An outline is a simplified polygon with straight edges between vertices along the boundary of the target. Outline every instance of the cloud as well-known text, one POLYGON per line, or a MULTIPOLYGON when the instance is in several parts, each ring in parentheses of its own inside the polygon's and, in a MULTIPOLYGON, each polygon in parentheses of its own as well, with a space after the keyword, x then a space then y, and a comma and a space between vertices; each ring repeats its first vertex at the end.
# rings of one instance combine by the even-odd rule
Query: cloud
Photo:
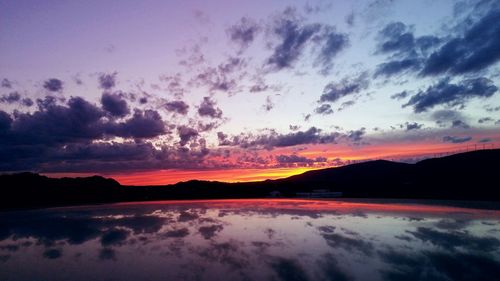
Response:
POLYGON ((177 129, 180 140, 180 145, 183 146, 193 139, 197 137, 198 136, 198 132, 194 129, 190 127, 186 126, 178 126, 177 129))
POLYGON ((261 27, 253 19, 246 17, 242 17, 238 23, 228 28, 226 31, 231 41, 239 45, 240 49, 240 52, 248 48, 250 44, 254 41, 257 34, 261 31, 261 27))
POLYGON ((247 65, 247 61, 239 57, 229 57, 226 61, 221 63, 215 67, 206 67, 193 78, 191 82, 199 86, 207 86, 210 92, 217 91, 225 92, 233 95, 238 89, 238 83, 246 74, 245 68, 247 65))
POLYGON ((103 109, 110 113, 112 116, 119 117, 123 117, 129 114, 130 110, 128 106, 126 101, 118 94, 114 93, 114 94, 106 92, 102 94, 101 99, 101 103, 103 107, 103 109))
POLYGON ((405 130, 408 131, 413 130, 417 130, 422 128, 423 124, 419 124, 415 122, 411 123, 407 122, 405 124, 405 130))
POLYGON ((321 73, 325 75, 329 73, 333 66, 332 61, 341 51, 347 47, 349 43, 349 39, 347 34, 337 32, 334 27, 326 26, 322 34, 318 36, 315 40, 322 41, 321 45, 321 49, 317 57, 316 62, 322 66, 322 70, 321 73))
POLYGON ((103 90, 108 90, 116 86, 116 80, 117 72, 115 72, 110 74, 102 73, 99 75, 98 80, 100 88, 105 89, 103 90))
POLYGON ((480 118, 478 121, 478 123, 482 124, 485 123, 493 122, 494 120, 490 117, 482 117, 484 118, 480 118))
POLYGON ((210 239, 215 236, 216 236, 217 233, 223 230, 223 225, 219 225, 215 224, 217 225, 205 226, 203 226, 198 229, 199 233, 205 238, 203 239, 210 239))
POLYGON ((473 138, 468 136, 467 137, 449 136, 444 136, 442 140, 444 141, 442 142, 458 143, 462 143, 470 141, 473 138))
POLYGON ((379 76, 384 76, 389 77, 403 72, 407 70, 415 71, 419 69, 421 65, 421 60, 414 58, 407 58, 400 60, 394 60, 384 63, 378 65, 374 75, 375 78, 379 76))
POLYGON ((334 83, 332 82, 326 85, 323 91, 323 93, 320 97, 320 102, 334 102, 343 97, 349 95, 355 94, 367 88, 370 82, 367 79, 367 73, 362 73, 362 74, 352 79, 345 78, 339 83, 334 83))
POLYGON ((270 263, 271 267, 274 269, 280 280, 309 280, 306 272, 301 266, 299 262, 293 259, 286 258, 280 257, 273 257, 270 263))
POLYGON ((124 242, 128 237, 130 233, 128 230, 115 228, 107 231, 101 236, 101 243, 103 247, 114 245, 118 245, 124 242))
POLYGON ((10 92, 12 93, 2 95, 0 98, 0 103, 9 103, 9 104, 13 103, 18 102, 21 98, 20 94, 17 92, 10 92))
POLYGON ((189 107, 190 106, 183 101, 179 100, 177 101, 172 101, 165 103, 164 108, 165 106, 165 109, 171 112, 178 113, 176 114, 186 115, 188 111, 189 107))
POLYGON ((415 113, 423 112, 438 105, 446 105, 452 107, 456 106, 463 107, 465 106, 465 102, 470 99, 475 97, 486 98, 492 96, 498 89, 489 79, 482 77, 481 78, 467 79, 462 81, 458 84, 454 84, 450 83, 450 78, 441 79, 437 84, 430 86, 425 90, 421 90, 415 95, 410 98, 410 100, 402 107, 412 106, 415 113))
POLYGON ((454 120, 452 123, 452 128, 457 128, 468 129, 471 127, 468 124, 461 120, 454 120))
POLYGON ((270 26, 271 32, 279 42, 278 44, 274 46, 272 55, 267 59, 266 64, 276 71, 293 67, 295 63, 301 55, 306 45, 313 36, 320 31, 321 25, 317 24, 304 24, 299 18, 295 9, 291 8, 287 8, 283 13, 276 17, 271 27, 270 26))
POLYGON ((203 117, 217 118, 221 118, 222 116, 222 111, 220 108, 216 107, 216 103, 209 97, 204 97, 202 102, 198 108, 198 114, 203 117))
POLYGON ((471 23, 469 18, 465 22, 469 28, 464 32, 463 36, 452 37, 438 50, 431 54, 427 60, 424 67, 420 73, 422 76, 450 73, 456 75, 479 71, 487 68, 500 60, 500 9, 497 7, 492 7, 490 11, 476 22, 471 23))
POLYGON ((43 87, 47 90, 51 92, 61 92, 63 89, 63 83, 62 81, 58 79, 52 78, 53 79, 49 79, 44 82, 43 87))
POLYGON ((167 231, 164 235, 164 237, 169 238, 183 238, 189 235, 189 229, 187 228, 179 228, 181 229, 176 229, 167 231))
POLYGON ((358 142, 362 140, 362 138, 365 133, 365 128, 362 128, 358 130, 353 130, 349 132, 347 136, 348 138, 349 139, 354 142, 358 142))
POLYGON ((62 256, 62 254, 61 250, 55 249, 48 249, 44 251, 43 255, 45 258, 52 259, 56 259, 62 256))
POLYGON ((378 48, 378 51, 383 53, 394 52, 407 53, 413 51, 415 44, 415 39, 413 34, 405 24, 401 22, 392 22, 387 25, 379 32, 379 36, 383 38, 382 42, 378 48))
POLYGON ((411 234, 416 238, 442 248, 452 250, 461 247, 467 247, 467 249, 485 252, 491 252, 497 250, 500 246, 500 240, 493 237, 479 237, 471 235, 467 232, 453 231, 444 232, 425 227, 417 227, 416 231, 406 231, 411 234))
POLYGON ((268 134, 266 134, 255 136, 249 136, 237 138, 232 140, 242 147, 250 147, 261 146, 266 148, 281 147, 286 147, 304 144, 333 143, 338 135, 339 134, 334 133, 328 134, 322 134, 320 129, 311 126, 308 130, 304 131, 297 131, 286 134, 279 134, 273 131, 268 134))
POLYGON ((276 155, 275 158, 278 163, 283 164, 294 164, 296 163, 311 164, 319 162, 326 162, 327 160, 325 157, 309 158, 301 156, 294 154, 290 154, 292 155, 276 155))
POLYGON ((153 138, 161 135, 167 132, 165 125, 160 115, 157 111, 151 110, 135 110, 133 116, 123 122, 115 124, 106 124, 106 133, 122 137, 129 138, 153 138))
POLYGON ((399 93, 397 93, 391 96, 391 100, 392 99, 400 100, 406 98, 410 93, 407 91, 403 91, 399 93))
POLYGON ((116 254, 115 250, 114 250, 110 248, 102 248, 99 253, 99 259, 104 260, 116 260, 116 254))
POLYGON ((315 113, 325 115, 333 114, 333 109, 332 109, 330 104, 322 104, 321 106, 317 107, 314 111, 315 113))
POLYGON ((354 249, 361 252, 370 257, 373 253, 374 247, 372 243, 368 241, 366 241, 361 237, 353 238, 339 234, 333 233, 322 233, 321 235, 326 241, 329 246, 335 249, 342 248, 348 252, 352 252, 354 249))
POLYGON ((440 43, 440 39, 434 36, 429 36, 415 37, 413 33, 412 28, 401 22, 392 22, 385 26, 379 33, 379 45, 377 48, 377 53, 387 54, 391 54, 389 61, 379 64, 374 74, 374 77, 383 76, 388 77, 408 71, 417 71, 421 69, 427 55, 428 51, 435 47, 440 43))
POLYGON ((10 89, 11 87, 12 89, 12 83, 9 79, 5 78, 3 78, 0 85, 1 85, 1 87, 10 89))
POLYGON ((269 97, 268 95, 266 98, 266 101, 264 105, 263 106, 264 110, 268 112, 273 109, 275 105, 271 99, 270 95, 269 97))

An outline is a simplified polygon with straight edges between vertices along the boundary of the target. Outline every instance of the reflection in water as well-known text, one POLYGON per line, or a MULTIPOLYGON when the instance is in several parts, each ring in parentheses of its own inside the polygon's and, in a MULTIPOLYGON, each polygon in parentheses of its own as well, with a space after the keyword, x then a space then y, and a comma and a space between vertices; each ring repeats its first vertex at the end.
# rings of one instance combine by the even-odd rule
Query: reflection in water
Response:
POLYGON ((158 202, 121 204, 0 213, 0 280, 221 280, 340 280, 496 280, 500 274, 500 212, 433 205, 397 204, 380 201, 358 202, 323 200, 218 200, 212 201, 158 202))

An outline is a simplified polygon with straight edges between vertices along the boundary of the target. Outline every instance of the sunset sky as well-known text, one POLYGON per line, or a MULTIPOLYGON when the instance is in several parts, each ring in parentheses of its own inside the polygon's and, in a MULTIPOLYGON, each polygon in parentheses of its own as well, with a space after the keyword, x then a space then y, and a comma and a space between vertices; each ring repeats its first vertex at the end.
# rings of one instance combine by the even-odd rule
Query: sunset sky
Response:
POLYGON ((194 179, 244 181, 283 177, 313 169, 343 165, 357 161, 380 158, 409 162, 446 152, 500 146, 500 2, 496 0, 456 1, 452 0, 288 1, 253 0, 249 1, 118 1, 37 1, 0 1, 0 173, 31 171, 53 176, 103 175, 115 178, 122 184, 163 184, 194 179))

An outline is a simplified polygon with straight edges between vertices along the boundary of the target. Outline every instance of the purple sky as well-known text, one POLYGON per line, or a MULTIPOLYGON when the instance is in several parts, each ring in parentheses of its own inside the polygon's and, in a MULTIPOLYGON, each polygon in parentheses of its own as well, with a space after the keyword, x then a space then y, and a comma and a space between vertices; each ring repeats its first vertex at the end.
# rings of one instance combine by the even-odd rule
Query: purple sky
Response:
POLYGON ((495 144, 500 140, 500 100, 497 89, 500 85, 500 4, 496 1, 388 1, 21 1, 0 2, 0 157, 0 171, 80 172, 91 173, 180 169, 278 168, 331 166, 359 157, 363 150, 379 157, 396 155, 389 147, 417 146, 450 150, 460 145, 495 144))

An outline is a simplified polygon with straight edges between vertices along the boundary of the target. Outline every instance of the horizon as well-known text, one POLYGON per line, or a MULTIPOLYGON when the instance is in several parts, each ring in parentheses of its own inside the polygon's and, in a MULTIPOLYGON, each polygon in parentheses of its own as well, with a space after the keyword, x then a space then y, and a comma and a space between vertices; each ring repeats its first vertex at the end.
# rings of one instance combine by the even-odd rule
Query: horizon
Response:
POLYGON ((51 177, 98 175, 112 178, 124 185, 162 185, 197 179, 230 182, 257 181, 287 177, 311 170, 341 166, 372 159, 382 159, 410 163, 438 155, 476 148, 500 148, 500 2, 492 0, 440 1, 367 0, 363 1, 255 1, 251 2, 207 1, 97 1, 75 2, 26 0, 0 3, 0 173, 34 172, 51 177))
POLYGON ((132 177, 126 175, 124 176, 116 175, 112 177, 100 174, 65 173, 61 174, 36 174, 53 178, 69 178, 92 177, 99 176, 105 178, 116 180, 120 185, 131 186, 155 186, 174 185, 178 183, 193 181, 204 181, 228 183, 236 183, 263 182, 269 180, 285 179, 296 175, 300 175, 310 171, 341 167, 346 166, 381 160, 406 164, 415 164, 423 160, 436 159, 455 155, 487 150, 500 150, 500 148, 495 148, 494 146, 478 148, 469 150, 467 146, 465 151, 460 150, 451 152, 437 153, 432 156, 419 158, 418 161, 408 162, 404 162, 391 159, 368 159, 356 161, 341 166, 337 166, 317 168, 306 168, 278 169, 278 171, 271 169, 266 170, 266 174, 258 174, 256 177, 253 171, 243 170, 231 170, 233 174, 225 180, 220 180, 220 170, 207 170, 202 174, 203 178, 193 178, 191 174, 199 174, 199 171, 190 172, 184 170, 183 177, 176 173, 169 178, 172 181, 166 181, 164 176, 158 176, 158 173, 167 172, 169 171, 156 171, 152 172, 155 177, 151 177, 152 175, 147 172, 138 173, 132 177), (244 174, 235 176, 242 172, 247 172, 250 176, 244 174))

